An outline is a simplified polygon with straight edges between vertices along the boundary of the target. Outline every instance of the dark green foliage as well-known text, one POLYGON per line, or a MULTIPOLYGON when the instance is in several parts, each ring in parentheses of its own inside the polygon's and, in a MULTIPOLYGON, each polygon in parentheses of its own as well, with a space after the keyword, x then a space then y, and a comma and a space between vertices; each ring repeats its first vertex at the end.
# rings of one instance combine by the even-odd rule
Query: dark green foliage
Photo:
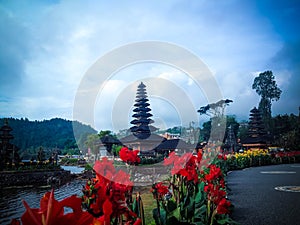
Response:
MULTIPOLYGON (((20 148, 19 152, 21 156, 22 155, 30 156, 37 155, 37 149, 42 146, 45 152, 50 149, 59 149, 61 150, 60 154, 65 149, 77 148, 76 142, 74 136, 72 124, 73 123, 74 129, 77 133, 81 135, 83 143, 77 143, 83 146, 85 140, 84 136, 93 133, 97 132, 91 127, 78 122, 74 122, 68 120, 56 118, 55 119, 39 121, 30 121, 27 119, 21 119, 9 118, 8 121, 9 126, 13 129, 11 133, 14 137, 14 138, 11 142, 20 148)), ((1 127, 4 123, 3 117, 0 121, 1 127)))
POLYGON ((168 133, 177 134, 181 134, 182 130, 182 127, 180 126, 175 126, 177 127, 169 128, 167 130, 168 133))
POLYGON ((300 128, 300 117, 293 114, 289 115, 285 114, 286 115, 276 115, 278 116, 272 118, 271 122, 272 122, 271 132, 273 136, 274 141, 273 139, 274 145, 281 147, 282 147, 288 150, 299 150, 300 146, 300 134, 299 136, 300 128))
POLYGON ((79 160, 80 159, 74 158, 62 158, 61 160, 61 164, 66 164, 75 165, 73 164, 77 165, 79 160))
POLYGON ((142 165, 153 164, 158 163, 163 161, 164 157, 165 156, 162 155, 158 156, 154 158, 147 158, 141 157, 141 163, 142 165))
MULTIPOLYGON (((206 141, 206 143, 209 139, 211 134, 212 122, 212 120, 206 122, 204 122, 200 131, 200 142, 206 141)), ((231 116, 226 116, 226 131, 224 137, 225 138, 227 134, 228 128, 230 126, 232 126, 233 130, 234 133, 237 138, 237 136, 239 129, 239 124, 236 120, 235 116, 229 115, 231 116)))
POLYGON ((238 131, 237 136, 237 140, 238 138, 241 142, 248 137, 248 123, 247 121, 243 121, 238 125, 240 125, 238 131))
POLYGON ((93 169, 93 168, 90 164, 86 164, 85 167, 85 171, 92 171, 93 169))
POLYGON ((89 148, 93 154, 97 155, 99 151, 98 146, 97 148, 97 143, 99 143, 100 139, 99 135, 97 134, 91 134, 89 135, 88 135, 85 142, 85 146, 89 148))
POLYGON ((204 122, 202 126, 202 129, 200 131, 200 142, 204 142, 205 141, 207 142, 209 140, 211 129, 211 119, 210 121, 204 122))

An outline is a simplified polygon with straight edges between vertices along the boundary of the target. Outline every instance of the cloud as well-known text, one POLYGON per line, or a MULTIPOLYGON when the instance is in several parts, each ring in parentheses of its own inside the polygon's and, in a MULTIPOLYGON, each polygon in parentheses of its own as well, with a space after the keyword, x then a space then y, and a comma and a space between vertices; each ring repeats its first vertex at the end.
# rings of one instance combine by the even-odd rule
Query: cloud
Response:
MULTIPOLYGON (((50 118, 57 114, 72 120, 74 96, 80 83, 86 72, 98 58, 118 47, 135 41, 154 40, 164 41, 177 44, 195 53, 212 71, 225 98, 231 98, 235 102, 228 107, 229 113, 248 117, 249 109, 259 102, 259 97, 251 87, 254 78, 253 72, 272 69, 283 90, 282 100, 289 101, 290 106, 286 108, 278 103, 274 103, 274 113, 293 110, 299 98, 299 92, 297 87, 299 70, 299 60, 297 38, 299 34, 295 26, 296 10, 299 5, 275 3, 268 1, 222 1, 217 4, 213 1, 170 1, 158 2, 132 1, 128 2, 114 1, 107 2, 90 0, 85 5, 78 1, 51 1, 35 2, 29 1, 1 3, 0 24, 1 39, 0 68, 1 93, 5 94, 1 101, 7 109, 2 109, 0 115, 7 116, 15 115, 32 118, 50 118), (17 106, 24 110, 16 110, 17 106), (279 10, 284 8, 284 14, 279 10)), ((128 92, 134 97, 136 89, 131 85, 136 81, 156 77, 162 77, 173 82, 186 94, 196 109, 208 103, 203 93, 188 76, 175 69, 165 66, 144 63, 126 68, 111 75, 108 82, 95 105, 96 118, 99 130, 103 127, 109 129, 109 122, 112 108, 120 92, 128 92)), ((156 116, 161 118, 161 124, 173 124, 177 117, 169 115, 163 118, 159 115, 165 115, 164 100, 155 99, 153 105, 162 111, 156 116)), ((130 109, 124 106, 124 112, 127 123, 130 118, 130 109)), ((163 87, 167 93, 172 90, 167 86, 163 87)))
POLYGON ((0 50, 0 89, 1 95, 9 96, 13 96, 19 89, 23 79, 25 75, 26 61, 29 60, 31 44, 30 39, 30 35, 27 30, 25 26, 12 15, 0 7, 0 27, 3 27, 0 30, 0 50))
POLYGON ((269 64, 274 68, 273 74, 275 75, 278 81, 278 87, 282 89, 282 94, 280 100, 276 103, 274 103, 274 109, 278 112, 282 114, 289 112, 293 112, 294 114, 298 114, 298 108, 300 105, 299 98, 300 100, 300 91, 299 87, 300 79, 300 58, 299 54, 300 48, 300 39, 295 42, 287 42, 282 48, 276 55, 269 64))

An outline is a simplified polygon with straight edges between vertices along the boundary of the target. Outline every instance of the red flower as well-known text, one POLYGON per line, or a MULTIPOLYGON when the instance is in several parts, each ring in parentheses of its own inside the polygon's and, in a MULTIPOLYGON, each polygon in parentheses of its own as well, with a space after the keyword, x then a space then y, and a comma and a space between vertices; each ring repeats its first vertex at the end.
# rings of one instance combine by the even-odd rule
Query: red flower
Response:
POLYGON ((136 164, 140 163, 140 159, 138 155, 139 151, 140 150, 130 150, 126 147, 122 147, 119 153, 119 155, 122 161, 123 161, 129 164, 136 164))
POLYGON ((164 164, 165 166, 174 164, 179 158, 176 154, 175 151, 173 151, 169 154, 168 158, 165 158, 164 160, 164 164))
POLYGON ((105 219, 109 224, 110 221, 110 217, 113 212, 112 205, 112 204, 107 198, 103 205, 103 211, 105 219))
POLYGON ((203 155, 203 153, 202 149, 200 149, 197 154, 197 161, 198 163, 201 162, 203 155))
POLYGON ((39 209, 34 209, 30 208, 26 201, 22 201, 26 209, 25 213, 21 216, 22 224, 25 225, 30 225, 34 224, 38 225, 42 224, 47 225, 60 225, 66 224, 87 225, 92 222, 93 218, 90 214, 81 210, 81 199, 74 195, 65 199, 60 202, 54 199, 54 192, 53 190, 45 194, 41 201, 39 209), (64 207, 68 207, 73 209, 73 213, 64 214, 64 207))
POLYGON ((16 219, 12 219, 10 225, 21 225, 20 221, 16 219))
POLYGON ((227 156, 224 154, 218 154, 218 159, 226 161, 227 160, 227 156))
POLYGON ((115 173, 115 169, 112 161, 111 161, 107 159, 109 158, 105 157, 100 161, 96 161, 93 168, 94 169, 96 173, 108 178, 108 180, 111 176, 111 175, 115 173))
POLYGON ((152 191, 153 195, 154 198, 159 200, 164 198, 165 195, 169 193, 169 191, 168 187, 162 184, 162 182, 160 182, 152 186, 151 193, 152 191))
POLYGON ((126 217, 128 221, 133 221, 133 218, 137 217, 128 207, 126 201, 126 196, 132 195, 132 188, 133 184, 130 180, 130 175, 122 170, 116 170, 111 162, 105 159, 103 165, 101 160, 95 163, 94 169, 96 173, 96 179, 89 180, 83 190, 84 196, 82 197, 83 201, 83 206, 94 216, 99 218, 94 219, 93 223, 99 225, 106 224, 104 225, 110 224, 111 218, 118 218, 122 215, 126 217), (101 174, 98 172, 104 173, 105 177, 101 174))
POLYGON ((142 224, 142 220, 139 218, 138 218, 133 225, 141 225, 142 224))
POLYGON ((209 174, 205 175, 205 177, 204 177, 206 181, 210 182, 217 179, 218 178, 222 176, 222 172, 220 168, 213 164, 213 165, 208 166, 210 167, 210 170, 209 174))
POLYGON ((155 185, 155 186, 157 190, 158 193, 162 196, 163 196, 168 193, 169 193, 169 191, 168 187, 162 184, 162 182, 158 183, 155 185))
POLYGON ((219 203, 217 207, 217 209, 216 209, 218 214, 225 214, 229 213, 229 208, 231 204, 229 200, 228 202, 224 197, 219 203))
POLYGON ((114 181, 116 183, 121 184, 125 186, 133 186, 133 182, 130 179, 130 175, 123 171, 124 170, 120 170, 112 177, 112 181, 114 181))

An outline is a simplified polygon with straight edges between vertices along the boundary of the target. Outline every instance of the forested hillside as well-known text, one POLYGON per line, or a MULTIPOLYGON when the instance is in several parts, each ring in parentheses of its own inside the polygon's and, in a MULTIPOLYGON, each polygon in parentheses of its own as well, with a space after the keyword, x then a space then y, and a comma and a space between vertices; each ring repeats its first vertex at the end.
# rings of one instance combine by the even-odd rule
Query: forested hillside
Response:
MULTIPOLYGON (((76 142, 74 136, 73 129, 73 125, 76 130, 76 134, 80 134, 80 141, 79 145, 83 146, 87 136, 98 132, 91 127, 78 122, 73 122, 68 120, 57 118, 49 120, 37 121, 30 121, 27 119, 22 119, 8 118, 8 125, 14 130, 10 133, 14 136, 14 139, 10 142, 16 145, 20 148, 19 152, 21 153, 26 150, 31 149, 35 149, 41 147, 41 146, 45 149, 51 149, 55 148, 63 150, 64 149, 73 149, 77 148, 76 142)), ((3 117, 0 121, 0 126, 3 126, 5 120, 3 117)))

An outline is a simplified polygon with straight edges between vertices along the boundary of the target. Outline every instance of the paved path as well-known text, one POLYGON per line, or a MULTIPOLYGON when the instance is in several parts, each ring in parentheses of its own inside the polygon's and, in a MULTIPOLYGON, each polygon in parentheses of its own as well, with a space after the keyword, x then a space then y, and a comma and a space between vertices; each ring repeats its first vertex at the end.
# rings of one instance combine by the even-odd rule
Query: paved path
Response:
POLYGON ((227 175, 227 179, 229 191, 229 198, 235 206, 232 218, 242 225, 300 225, 300 192, 289 192, 275 190, 275 187, 282 186, 296 186, 300 187, 300 164, 286 164, 284 165, 280 165, 248 168, 240 171, 233 171, 227 175))

